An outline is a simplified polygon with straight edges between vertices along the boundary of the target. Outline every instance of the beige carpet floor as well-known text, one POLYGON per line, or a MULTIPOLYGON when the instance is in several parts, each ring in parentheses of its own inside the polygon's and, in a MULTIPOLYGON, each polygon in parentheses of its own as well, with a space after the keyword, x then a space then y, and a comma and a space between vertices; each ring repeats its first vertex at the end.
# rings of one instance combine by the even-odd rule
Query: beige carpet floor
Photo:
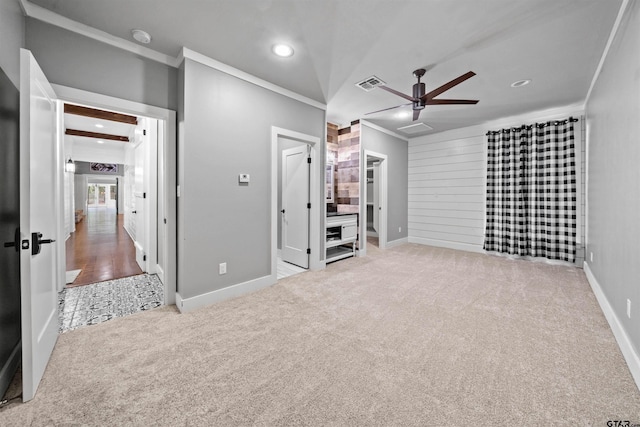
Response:
POLYGON ((582 270, 409 244, 382 252, 370 246, 368 257, 343 260, 329 265, 325 271, 303 273, 283 280, 268 289, 181 315, 172 307, 165 307, 61 334, 35 400, 25 404, 13 403, 0 412, 0 425, 212 425, 287 425, 438 426, 537 425, 605 426, 608 420, 640 421, 640 395, 582 270))

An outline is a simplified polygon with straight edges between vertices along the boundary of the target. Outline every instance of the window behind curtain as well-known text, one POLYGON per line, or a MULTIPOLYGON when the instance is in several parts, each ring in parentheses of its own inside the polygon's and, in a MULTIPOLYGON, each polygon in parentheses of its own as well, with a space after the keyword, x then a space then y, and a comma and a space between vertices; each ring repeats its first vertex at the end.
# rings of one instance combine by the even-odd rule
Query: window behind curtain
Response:
POLYGON ((578 120, 572 118, 562 121, 549 122, 488 132, 487 195, 486 205, 487 217, 484 246, 484 250, 524 256, 530 256, 574 262, 576 255, 577 211, 576 157, 574 123, 578 120))

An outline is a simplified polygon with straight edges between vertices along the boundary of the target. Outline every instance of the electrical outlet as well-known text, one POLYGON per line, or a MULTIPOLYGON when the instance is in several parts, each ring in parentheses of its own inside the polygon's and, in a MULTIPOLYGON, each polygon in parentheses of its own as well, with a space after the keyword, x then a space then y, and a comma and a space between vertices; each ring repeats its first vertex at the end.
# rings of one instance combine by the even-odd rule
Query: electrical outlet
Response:
POLYGON ((631 303, 630 299, 627 299, 627 314, 628 318, 631 318, 631 303))
POLYGON ((227 273, 227 266, 226 262, 224 263, 220 263, 219 266, 219 274, 222 275, 227 273))
POLYGON ((590 252, 590 262, 593 262, 593 252, 590 252))
POLYGON ((402 232, 402 228, 400 227, 398 227, 398 231, 401 232, 402 232))

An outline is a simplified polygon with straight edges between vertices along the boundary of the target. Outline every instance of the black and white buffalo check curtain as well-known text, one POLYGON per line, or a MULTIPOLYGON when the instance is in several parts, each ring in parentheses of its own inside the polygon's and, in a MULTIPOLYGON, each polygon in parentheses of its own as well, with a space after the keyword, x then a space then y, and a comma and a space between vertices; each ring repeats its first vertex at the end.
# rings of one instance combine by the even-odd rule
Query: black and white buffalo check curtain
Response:
POLYGON ((542 257, 574 262, 576 251, 576 164, 574 124, 578 119, 570 118, 563 121, 556 121, 488 132, 487 192, 486 207, 486 228, 484 250, 524 256, 542 257))

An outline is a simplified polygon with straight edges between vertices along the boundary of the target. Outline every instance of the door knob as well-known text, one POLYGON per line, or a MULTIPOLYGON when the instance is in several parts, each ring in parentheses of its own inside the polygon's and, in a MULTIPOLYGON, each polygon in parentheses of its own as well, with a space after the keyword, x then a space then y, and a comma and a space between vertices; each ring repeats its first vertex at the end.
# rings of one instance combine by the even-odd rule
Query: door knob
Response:
POLYGON ((33 233, 32 234, 32 248, 31 246, 32 255, 36 255, 40 253, 42 244, 48 244, 52 243, 56 241, 55 239, 41 239, 43 233, 35 232, 33 233))
POLYGON ((137 211, 135 210, 131 212, 133 213, 131 214, 137 214, 137 211))
POLYGON ((282 209, 281 212, 283 215, 285 213, 285 209, 282 209))

